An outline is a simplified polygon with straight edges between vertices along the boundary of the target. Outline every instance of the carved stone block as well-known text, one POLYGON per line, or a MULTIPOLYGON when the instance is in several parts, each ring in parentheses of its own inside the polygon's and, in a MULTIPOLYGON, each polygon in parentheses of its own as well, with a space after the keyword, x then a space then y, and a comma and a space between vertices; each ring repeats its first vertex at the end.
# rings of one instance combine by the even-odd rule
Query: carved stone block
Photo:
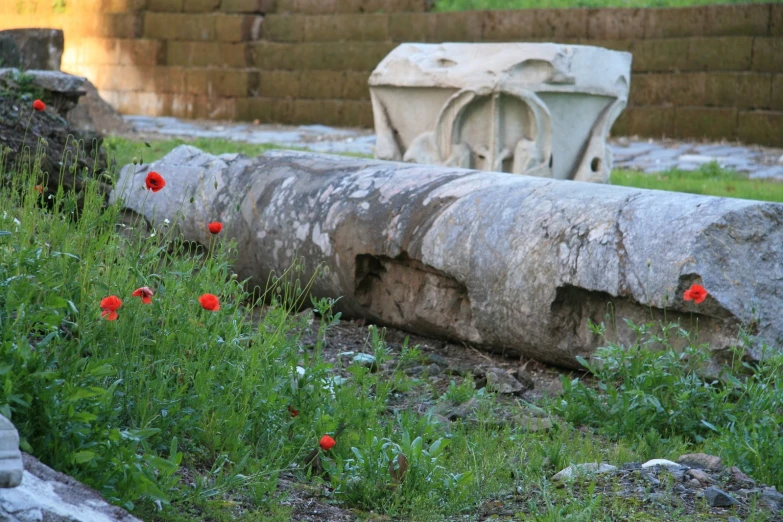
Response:
POLYGON ((586 181, 607 182, 611 169, 611 153, 606 146, 606 139, 612 125, 626 105, 630 82, 631 54, 595 47, 546 43, 455 43, 433 44, 406 43, 395 48, 374 70, 369 80, 377 139, 376 158, 586 181))

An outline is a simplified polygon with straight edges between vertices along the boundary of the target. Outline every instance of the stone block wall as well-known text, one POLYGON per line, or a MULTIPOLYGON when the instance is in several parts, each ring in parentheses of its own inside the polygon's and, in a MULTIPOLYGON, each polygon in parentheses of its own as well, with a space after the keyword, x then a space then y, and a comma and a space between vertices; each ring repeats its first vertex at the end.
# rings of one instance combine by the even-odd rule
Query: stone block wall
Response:
POLYGON ((547 41, 591 45, 632 52, 634 56, 629 105, 614 127, 614 133, 685 138, 733 139, 783 147, 783 4, 721 5, 682 8, 530 10, 447 13, 428 12, 430 0, 67 0, 64 12, 55 12, 51 3, 38 0, 0 2, 0 29, 24 27, 55 27, 64 29, 66 44, 62 70, 89 77, 113 106, 126 113, 287 123, 315 123, 350 126, 372 126, 372 113, 367 82, 371 69, 400 42, 485 41, 547 41))

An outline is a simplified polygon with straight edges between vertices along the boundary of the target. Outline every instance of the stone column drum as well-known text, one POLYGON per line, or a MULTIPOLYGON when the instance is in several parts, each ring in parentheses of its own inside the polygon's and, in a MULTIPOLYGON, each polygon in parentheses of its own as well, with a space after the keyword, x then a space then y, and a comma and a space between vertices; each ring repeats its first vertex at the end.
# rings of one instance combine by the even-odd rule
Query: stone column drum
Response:
POLYGON ((18 486, 22 483, 23 469, 22 457, 19 447, 19 438, 17 430, 11 422, 0 414, 0 488, 13 488, 18 486))
POLYGON ((608 182, 611 169, 611 153, 606 146, 606 138, 612 125, 626 105, 630 84, 631 54, 595 47, 546 43, 454 43, 432 44, 407 43, 399 46, 383 59, 370 76, 369 82, 377 139, 375 158, 584 181, 608 182))

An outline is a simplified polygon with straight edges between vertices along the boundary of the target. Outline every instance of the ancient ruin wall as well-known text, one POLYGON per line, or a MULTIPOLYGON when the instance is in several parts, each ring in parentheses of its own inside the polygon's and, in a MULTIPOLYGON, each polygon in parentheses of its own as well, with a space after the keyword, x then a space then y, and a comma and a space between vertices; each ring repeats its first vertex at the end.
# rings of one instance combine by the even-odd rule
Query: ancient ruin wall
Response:
POLYGON ((783 146, 783 4, 728 5, 664 9, 600 9, 532 10, 449 13, 428 13, 429 0, 66 0, 64 9, 42 0, 0 1, 0 29, 24 27, 56 27, 65 30, 66 47, 62 69, 89 77, 109 102, 125 113, 292 123, 318 123, 352 126, 372 126, 372 116, 367 81, 371 70, 398 43, 409 41, 550 41, 595 45, 634 53, 629 105, 614 127, 614 133, 688 138, 737 139, 752 143, 783 146))

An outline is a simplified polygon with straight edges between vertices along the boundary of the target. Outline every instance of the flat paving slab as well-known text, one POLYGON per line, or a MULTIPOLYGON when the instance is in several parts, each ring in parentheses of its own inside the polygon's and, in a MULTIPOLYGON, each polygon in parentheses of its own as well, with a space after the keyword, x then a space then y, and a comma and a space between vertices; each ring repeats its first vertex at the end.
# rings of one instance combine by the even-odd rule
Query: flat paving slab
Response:
MULTIPOLYGON (((322 125, 294 126, 196 120, 186 120, 170 117, 124 116, 125 120, 131 124, 136 134, 148 136, 188 138, 218 138, 256 144, 272 144, 287 148, 304 149, 316 152, 373 156, 376 140, 372 129, 339 128, 322 125)), ((674 168, 691 171, 711 162, 747 175, 751 178, 783 181, 783 150, 729 142, 718 143, 683 141, 667 139, 657 140, 634 137, 619 137, 608 140, 614 156, 614 167, 654 173, 674 168)))

